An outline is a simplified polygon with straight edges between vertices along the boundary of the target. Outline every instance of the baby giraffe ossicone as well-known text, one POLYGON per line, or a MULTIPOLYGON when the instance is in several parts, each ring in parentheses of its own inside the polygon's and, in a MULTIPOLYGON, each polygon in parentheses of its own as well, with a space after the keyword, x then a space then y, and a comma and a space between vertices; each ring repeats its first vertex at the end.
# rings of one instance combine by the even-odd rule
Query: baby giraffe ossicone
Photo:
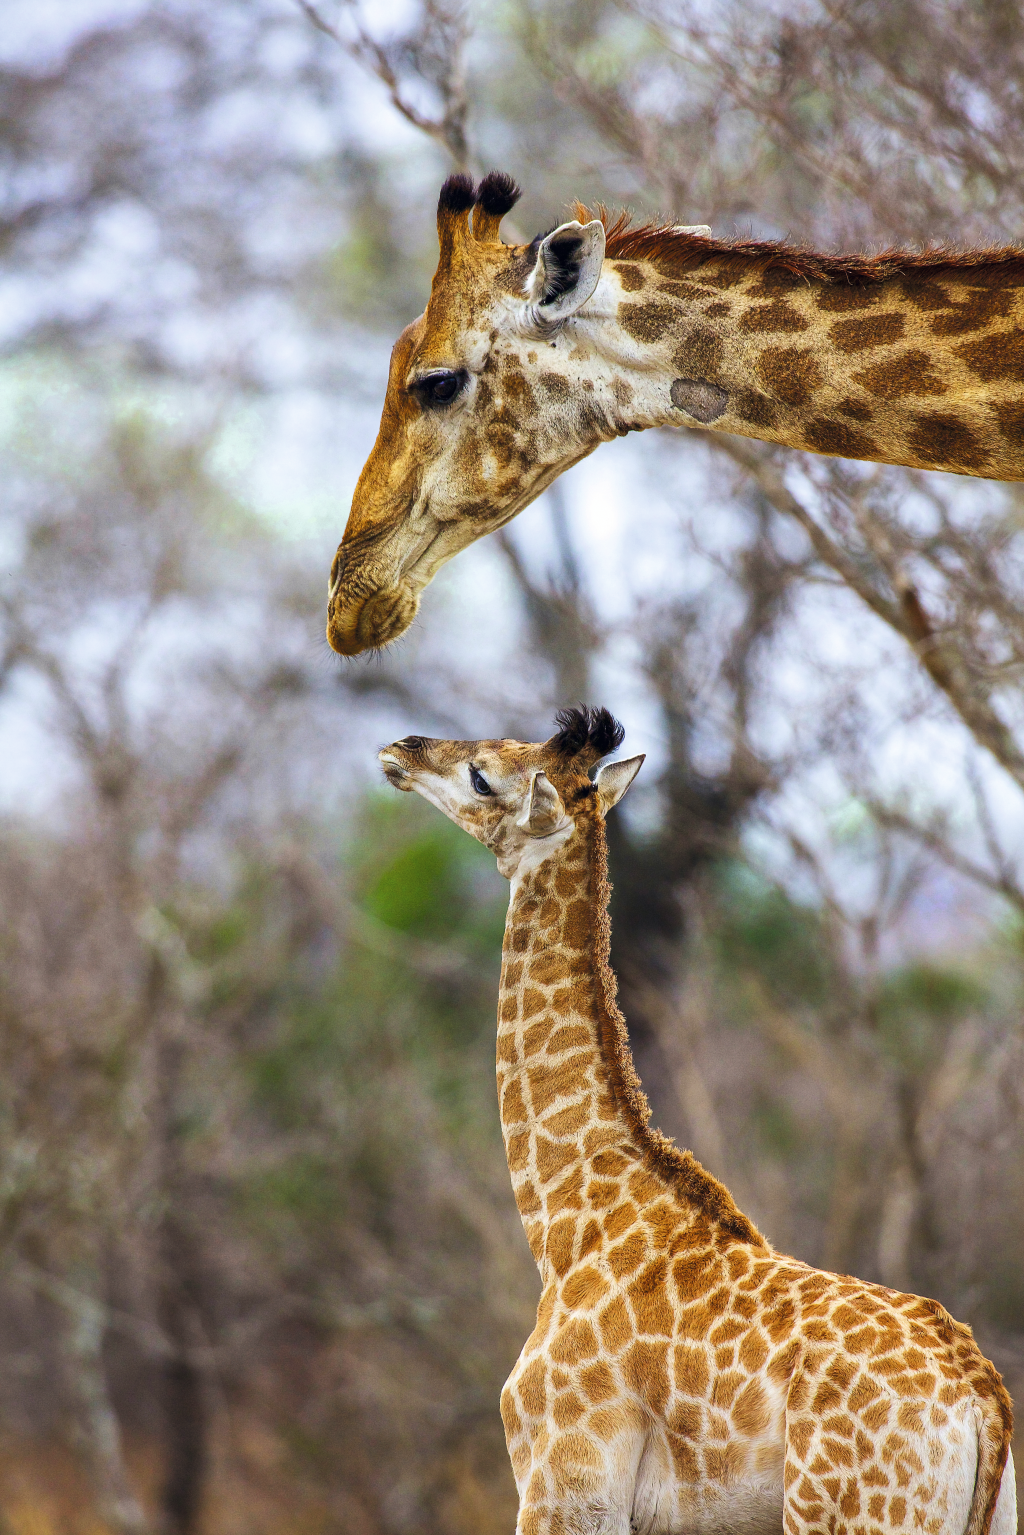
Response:
POLYGON ((406 738, 379 753, 385 774, 395 787, 422 795, 494 852, 511 885, 498 1010, 497 1071, 502 1128, 515 1197, 543 1283, 536 1324, 503 1390, 501 1408, 520 1498, 520 1535, 896 1535, 1015 1535, 1016 1519, 1009 1396, 968 1329, 935 1302, 818 1270, 774 1251, 714 1177, 651 1127, 610 972, 605 816, 631 785, 643 757, 592 768, 622 743, 622 729, 604 709, 560 713, 558 732, 544 744, 406 738))

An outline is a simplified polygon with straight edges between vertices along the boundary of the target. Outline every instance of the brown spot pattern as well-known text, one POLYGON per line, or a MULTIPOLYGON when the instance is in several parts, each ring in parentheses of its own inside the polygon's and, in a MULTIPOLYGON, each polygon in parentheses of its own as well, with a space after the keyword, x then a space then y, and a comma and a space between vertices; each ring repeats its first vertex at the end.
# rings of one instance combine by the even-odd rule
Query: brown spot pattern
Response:
POLYGON ((673 355, 672 366, 681 374, 690 378, 713 379, 721 366, 724 350, 724 339, 708 326, 696 326, 683 340, 673 355))
POLYGON ((539 374, 537 381, 538 385, 547 397, 561 403, 568 401, 571 396, 571 388, 568 381, 559 374, 548 372, 539 374))
POLYGON ((955 468, 977 469, 983 467, 990 456, 972 429, 954 415, 940 412, 918 415, 914 428, 908 435, 908 444, 930 464, 955 468))
POLYGON ((858 311, 872 307, 878 303, 880 296, 876 286, 857 286, 841 283, 835 284, 825 283, 815 288, 815 301, 819 309, 827 313, 858 311))
POLYGON ((739 330, 748 334, 762 334, 783 332, 796 333, 808 329, 809 323, 799 311, 781 299, 768 303, 759 303, 751 306, 744 312, 739 321, 739 330))
POLYGON ((646 278, 643 268, 636 263, 619 261, 614 264, 623 289, 628 292, 638 292, 646 286, 646 278))
POLYGON ((755 365, 755 370, 764 387, 783 404, 798 407, 808 404, 823 381, 823 374, 811 348, 791 347, 767 347, 761 353, 755 365))
POLYGON ((779 418, 779 407, 769 396, 752 389, 742 389, 734 392, 732 399, 732 410, 741 419, 753 425, 768 429, 776 426, 779 418))
POLYGON ((679 312, 674 306, 652 302, 641 304, 622 304, 619 309, 619 324, 635 340, 644 344, 656 343, 678 322, 679 312))
POLYGON ((1003 436, 1016 446, 1024 449, 1024 402, 996 403, 991 407, 1003 436))
POLYGON ((827 416, 808 421, 804 432, 806 445, 813 450, 825 454, 850 458, 870 458, 876 450, 876 441, 865 433, 827 416))
POLYGON ((838 413, 851 419, 863 422, 872 420, 873 410, 867 402, 849 396, 842 399, 837 403, 836 408, 838 413))
POLYGON ((987 382, 1006 380, 1024 383, 1024 329, 1015 328, 954 347, 954 353, 964 360, 970 370, 980 379, 987 382))
POLYGON ((948 384, 935 372, 933 359, 920 348, 911 348, 892 355, 867 369, 856 372, 852 375, 853 380, 877 398, 889 400, 918 395, 941 395, 947 392, 948 384))
POLYGON ((1013 298, 1009 292, 997 290, 969 290, 967 297, 953 306, 951 313, 940 313, 931 321, 930 328, 934 335, 940 337, 960 336, 988 326, 994 319, 1004 317, 1011 313, 1013 308, 1013 298))
POLYGON ((829 336, 835 346, 844 353, 852 353, 883 345, 891 345, 902 338, 905 328, 905 317, 900 313, 886 313, 837 321, 830 327, 829 336))

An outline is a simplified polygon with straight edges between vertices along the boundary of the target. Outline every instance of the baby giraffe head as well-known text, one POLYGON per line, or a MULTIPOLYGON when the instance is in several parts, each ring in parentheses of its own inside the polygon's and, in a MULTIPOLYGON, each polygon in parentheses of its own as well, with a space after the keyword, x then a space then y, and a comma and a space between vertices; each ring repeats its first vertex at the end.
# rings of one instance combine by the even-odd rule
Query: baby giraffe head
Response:
POLYGON ((569 839, 581 815, 603 815, 623 797, 645 759, 643 755, 603 766, 593 780, 589 774, 594 764, 621 745, 624 729, 607 710, 582 707, 557 713, 558 731, 545 743, 531 744, 511 740, 455 741, 411 736, 382 749, 378 755, 386 777, 397 789, 419 793, 496 854, 499 871, 511 881, 539 866, 569 839))

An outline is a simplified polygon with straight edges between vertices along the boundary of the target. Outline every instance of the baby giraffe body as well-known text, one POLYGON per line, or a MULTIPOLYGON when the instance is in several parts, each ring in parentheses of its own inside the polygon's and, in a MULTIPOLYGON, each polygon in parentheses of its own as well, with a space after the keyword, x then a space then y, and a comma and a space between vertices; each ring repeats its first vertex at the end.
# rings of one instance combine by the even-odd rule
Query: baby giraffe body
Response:
POLYGON ((543 1284, 536 1325, 502 1393, 502 1414, 520 1496, 518 1535, 693 1535, 742 1531, 807 1535, 1013 1535, 1016 1525, 1009 1397, 970 1333, 935 1302, 811 1268, 773 1250, 714 1177, 650 1127, 608 964, 609 930, 604 815, 627 789, 643 758, 609 765, 592 781, 588 770, 621 742, 621 730, 605 711, 562 714, 558 734, 539 747, 511 741, 449 742, 409 737, 380 753, 389 781, 422 794, 493 850, 512 884, 501 977, 496 1065, 502 1126, 515 1197, 543 1284))

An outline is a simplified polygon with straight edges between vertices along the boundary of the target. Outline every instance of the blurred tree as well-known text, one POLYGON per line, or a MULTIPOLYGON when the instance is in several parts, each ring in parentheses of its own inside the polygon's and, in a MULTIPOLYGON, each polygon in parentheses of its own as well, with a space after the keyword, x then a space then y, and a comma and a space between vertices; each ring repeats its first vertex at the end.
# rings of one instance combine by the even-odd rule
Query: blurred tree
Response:
MULTIPOLYGON (((1017 490, 803 458, 694 434, 617 448, 634 492, 661 507, 679 585, 669 589, 592 536, 573 483, 482 551, 475 578, 501 583, 507 625, 440 582, 429 623, 396 656, 335 672, 315 649, 332 531, 313 550, 281 539, 223 490, 224 428, 254 396, 328 400, 334 432, 379 396, 386 345, 423 303, 433 263, 432 203, 450 165, 508 166, 527 187, 515 217, 527 237, 575 195, 826 245, 1015 239, 1020 221, 1020 16, 1004 7, 850 3, 774 8, 535 0, 470 13, 449 5, 303 7, 285 0, 143 0, 0 64, 5 363, 0 398, 5 449, 0 725, 15 754, 33 740, 32 808, 12 805, 0 827, 0 1317, 0 1427, 22 1468, 70 1427, 109 1528, 453 1534, 512 1529, 514 1500, 496 1407, 498 1389, 529 1327, 537 1282, 508 1187, 493 1106, 493 1015, 503 890, 468 840, 367 789, 354 764, 391 733, 548 735, 553 708, 586 696, 619 707, 653 742, 651 784, 613 829, 615 962, 658 1118, 725 1176, 778 1243, 812 1260, 933 1293, 972 1322, 1012 1381, 1024 1377, 1020 802, 1020 498, 1017 490)), ((80 1488, 52 1457, 39 1473, 58 1514, 5 1478, 0 1511, 30 1528, 93 1529, 80 1488)))

